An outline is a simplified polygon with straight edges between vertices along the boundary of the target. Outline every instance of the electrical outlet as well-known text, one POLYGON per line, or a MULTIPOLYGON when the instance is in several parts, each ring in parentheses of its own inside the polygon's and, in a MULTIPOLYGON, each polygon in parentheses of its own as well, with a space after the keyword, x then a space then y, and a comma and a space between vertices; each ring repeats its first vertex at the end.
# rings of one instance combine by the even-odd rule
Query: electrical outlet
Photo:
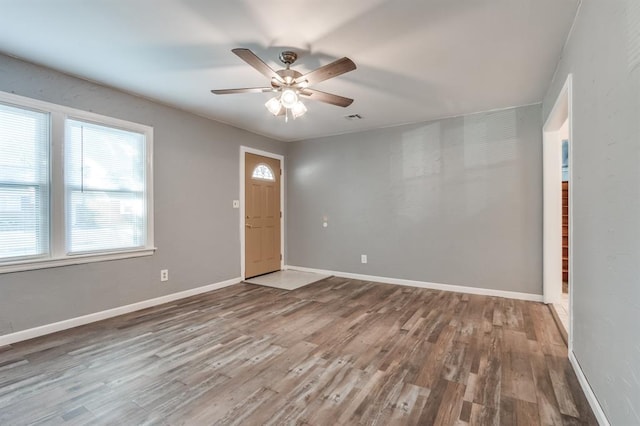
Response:
POLYGON ((367 260, 367 256, 366 254, 362 254, 361 257, 361 263, 363 264, 367 264, 368 258, 367 260))
POLYGON ((169 277, 168 276, 168 270, 166 269, 164 269, 160 271, 160 280, 163 281, 168 281, 169 277))
POLYGON ((234 209, 238 209, 240 206, 240 201, 238 200, 233 200, 233 201, 232 205, 234 209))

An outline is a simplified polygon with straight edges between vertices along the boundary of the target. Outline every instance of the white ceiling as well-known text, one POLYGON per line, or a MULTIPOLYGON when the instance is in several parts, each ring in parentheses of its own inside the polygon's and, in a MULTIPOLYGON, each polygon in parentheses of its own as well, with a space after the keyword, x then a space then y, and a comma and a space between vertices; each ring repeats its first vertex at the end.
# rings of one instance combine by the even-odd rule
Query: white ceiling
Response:
POLYGON ((0 10, 0 48, 1 52, 140 95, 273 138, 289 141, 409 123, 540 102, 549 85, 580 0, 326 0, 322 1, 250 0, 239 1, 209 0, 2 0, 0 10), (215 96, 209 89, 266 86, 267 79, 230 52, 235 47, 248 47, 275 69, 281 69, 277 54, 286 49, 298 51, 299 58, 292 68, 304 73, 346 55, 357 64, 357 70, 318 84, 314 88, 356 99, 350 107, 343 108, 307 100, 308 114, 294 121, 271 116, 263 105, 270 97, 269 93, 215 96), (358 113, 365 119, 351 122, 343 116, 358 113))

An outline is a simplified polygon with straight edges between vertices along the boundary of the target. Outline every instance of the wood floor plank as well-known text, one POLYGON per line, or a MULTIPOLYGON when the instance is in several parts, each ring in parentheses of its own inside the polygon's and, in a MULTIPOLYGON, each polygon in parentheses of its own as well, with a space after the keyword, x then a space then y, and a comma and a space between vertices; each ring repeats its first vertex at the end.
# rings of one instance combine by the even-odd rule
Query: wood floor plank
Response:
POLYGON ((515 401, 515 423, 513 424, 521 425, 540 424, 539 413, 537 404, 517 399, 515 401))
POLYGON ((515 402, 513 398, 507 396, 503 396, 500 401, 500 413, 499 424, 504 426, 517 425, 515 407, 515 402))
POLYGON ((442 397, 441 403, 434 424, 439 425, 450 425, 460 418, 461 411, 463 402, 462 397, 466 388, 464 384, 448 381, 447 379, 447 386, 442 397))
POLYGON ((388 425, 412 425, 417 424, 418 417, 421 413, 422 408, 429 394, 429 390, 408 383, 404 383, 403 387, 398 397, 393 405, 393 412, 388 419, 388 425))
POLYGON ((440 377, 444 362, 449 354, 455 332, 454 327, 446 326, 438 334, 438 338, 433 345, 425 355, 424 364, 418 376, 415 380, 414 384, 418 386, 430 388, 436 385, 440 377))
POLYGON ((447 380, 440 378, 433 386, 419 420, 419 424, 429 425, 433 425, 440 410, 444 396, 446 390, 449 382, 447 380))
POLYGON ((193 424, 424 425, 496 425, 597 424, 567 358, 567 351, 544 304, 375 283, 337 277, 332 277, 294 291, 241 284, 43 337, 0 348, 0 425, 55 424, 82 425, 125 424, 189 425, 193 424))
POLYGON ((526 355, 519 351, 508 351, 503 353, 502 358, 502 386, 501 390, 502 394, 507 397, 519 399, 533 403, 537 403, 537 397, 536 390, 531 368, 530 362, 526 355))
POLYGON ((537 398, 537 402, 540 420, 544 425, 551 425, 562 424, 562 418, 545 360, 544 355, 540 355, 536 354, 531 356, 531 365, 536 386, 537 398))

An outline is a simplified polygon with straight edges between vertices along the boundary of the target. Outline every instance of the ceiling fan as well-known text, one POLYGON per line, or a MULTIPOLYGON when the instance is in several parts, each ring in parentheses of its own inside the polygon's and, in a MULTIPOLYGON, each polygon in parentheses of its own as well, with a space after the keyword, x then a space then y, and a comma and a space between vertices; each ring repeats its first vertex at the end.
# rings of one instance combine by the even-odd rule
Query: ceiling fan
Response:
POLYGON ((270 87, 262 87, 229 89, 211 90, 211 92, 218 95, 227 94, 273 92, 278 94, 266 102, 265 106, 275 116, 284 115, 287 122, 290 113, 295 118, 302 116, 308 110, 300 100, 300 96, 342 107, 348 107, 354 100, 352 99, 309 88, 310 86, 356 69, 355 63, 348 58, 344 57, 305 74, 289 68, 297 59, 297 54, 292 51, 283 51, 279 56, 280 61, 285 65, 285 69, 275 71, 250 50, 245 48, 236 48, 231 51, 270 80, 270 87))

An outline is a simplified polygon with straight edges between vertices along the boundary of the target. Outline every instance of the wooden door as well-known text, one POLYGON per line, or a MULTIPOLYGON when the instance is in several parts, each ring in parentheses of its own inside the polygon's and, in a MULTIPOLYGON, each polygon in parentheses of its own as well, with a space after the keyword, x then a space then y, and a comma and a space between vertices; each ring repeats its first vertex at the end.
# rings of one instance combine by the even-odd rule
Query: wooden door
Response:
POLYGON ((281 262, 281 232, 280 187, 281 171, 280 160, 245 152, 245 278, 248 278, 280 270, 281 262))

